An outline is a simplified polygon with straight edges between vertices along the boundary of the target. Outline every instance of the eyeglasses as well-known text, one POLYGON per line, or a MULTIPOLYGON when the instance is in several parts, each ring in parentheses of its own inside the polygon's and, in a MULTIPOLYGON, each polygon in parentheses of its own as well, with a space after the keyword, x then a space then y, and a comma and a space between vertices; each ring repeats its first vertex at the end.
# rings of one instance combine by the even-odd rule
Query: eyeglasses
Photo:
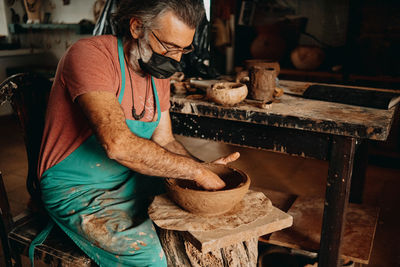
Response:
POLYGON ((153 31, 151 31, 151 32, 155 38, 161 45, 166 51, 162 53, 161 54, 161 55, 166 56, 172 56, 178 54, 178 53, 187 54, 193 51, 194 49, 194 47, 192 43, 190 46, 183 48, 168 49, 160 39, 155 35, 153 31))

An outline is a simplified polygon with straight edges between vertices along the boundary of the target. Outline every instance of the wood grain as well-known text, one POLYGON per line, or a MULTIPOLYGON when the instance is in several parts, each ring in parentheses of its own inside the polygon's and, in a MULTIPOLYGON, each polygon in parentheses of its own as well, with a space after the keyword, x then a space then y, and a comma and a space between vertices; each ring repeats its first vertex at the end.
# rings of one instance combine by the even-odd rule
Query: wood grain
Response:
MULTIPOLYGON (((321 234, 322 217, 324 206, 324 200, 319 198, 309 197, 298 197, 287 213, 293 216, 294 222, 292 227, 279 232, 273 233, 268 241, 270 243, 286 247, 300 249, 308 251, 318 251, 321 234)), ((341 256, 363 264, 368 264, 373 243, 378 216, 378 209, 374 207, 370 207, 357 204, 350 203, 348 207, 345 219, 345 225, 342 243, 341 256)))
MULTIPOLYGON (((395 111, 395 107, 388 110, 380 110, 372 108, 361 107, 329 102, 305 99, 300 97, 292 96, 284 94, 278 101, 273 103, 266 108, 261 108, 249 103, 244 102, 232 107, 225 107, 203 100, 196 100, 188 99, 181 95, 175 95, 171 96, 171 112, 176 113, 185 114, 237 121, 256 124, 315 132, 378 140, 384 140, 388 137, 389 131, 395 111)), ((295 90, 301 90, 299 87, 305 88, 302 84, 291 87, 295 90)))

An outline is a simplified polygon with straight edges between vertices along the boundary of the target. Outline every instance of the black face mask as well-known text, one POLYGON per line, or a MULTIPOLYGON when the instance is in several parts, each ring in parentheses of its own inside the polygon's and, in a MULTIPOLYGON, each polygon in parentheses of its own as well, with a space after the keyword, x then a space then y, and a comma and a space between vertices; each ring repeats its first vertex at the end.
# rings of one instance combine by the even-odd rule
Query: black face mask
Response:
POLYGON ((148 62, 144 62, 141 58, 138 61, 139 65, 143 71, 159 79, 164 79, 168 78, 178 71, 181 71, 181 67, 180 62, 177 61, 171 58, 153 52, 151 57, 148 62))

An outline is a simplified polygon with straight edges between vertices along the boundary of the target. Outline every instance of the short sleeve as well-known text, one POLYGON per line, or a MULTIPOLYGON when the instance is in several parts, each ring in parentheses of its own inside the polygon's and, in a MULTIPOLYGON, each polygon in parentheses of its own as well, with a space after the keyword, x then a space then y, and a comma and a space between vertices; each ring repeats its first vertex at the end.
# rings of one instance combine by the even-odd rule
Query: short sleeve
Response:
POLYGON ((63 61, 64 63, 62 75, 63 81, 73 101, 80 95, 93 91, 108 91, 116 94, 117 88, 115 88, 115 79, 116 75, 111 56, 107 51, 107 49, 101 47, 101 45, 87 39, 82 39, 69 48, 63 61))
POLYGON ((159 96, 160 106, 161 112, 166 111, 170 109, 170 79, 162 79, 164 80, 160 80, 162 89, 160 91, 159 96))

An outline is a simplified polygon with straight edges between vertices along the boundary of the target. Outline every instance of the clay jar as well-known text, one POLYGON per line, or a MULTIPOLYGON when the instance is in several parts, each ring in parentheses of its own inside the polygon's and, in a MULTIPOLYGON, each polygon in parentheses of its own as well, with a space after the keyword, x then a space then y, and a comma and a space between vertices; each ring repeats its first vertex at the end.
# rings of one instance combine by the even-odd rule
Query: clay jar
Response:
POLYGON ((226 106, 231 106, 236 104, 244 100, 248 94, 248 90, 246 85, 241 83, 229 82, 222 82, 220 83, 214 83, 211 87, 207 89, 207 97, 214 102, 226 106))
POLYGON ((253 99, 262 101, 266 103, 274 100, 274 96, 276 85, 276 78, 277 76, 275 68, 267 68, 258 66, 254 66, 249 68, 249 72, 250 82, 249 80, 250 86, 250 97, 253 99))
POLYGON ((207 191, 196 185, 195 181, 176 179, 167 179, 167 191, 170 198, 181 207, 188 212, 202 216, 211 216, 220 215, 228 212, 234 208, 243 198, 247 192, 250 185, 250 177, 242 171, 224 165, 210 164, 205 165, 220 177, 226 183, 226 187, 217 191, 207 191))
MULTIPOLYGON (((271 101, 272 99, 269 93, 259 94, 257 87, 254 87, 254 83, 259 83, 260 81, 255 77, 253 77, 253 86, 250 82, 250 76, 249 70, 254 67, 256 68, 267 69, 267 70, 274 69, 275 73, 269 71, 267 72, 272 74, 271 79, 268 80, 266 85, 268 88, 268 90, 272 90, 272 86, 275 89, 276 82, 272 80, 274 80, 280 72, 280 65, 278 62, 269 60, 259 59, 251 59, 243 61, 246 69, 247 70, 243 70, 237 73, 236 78, 237 82, 247 83, 250 93, 250 97, 254 99, 261 100, 265 102, 271 101)), ((260 75, 268 75, 267 73, 261 74, 260 75)), ((253 74, 255 74, 254 71, 253 69, 253 74)), ((261 84, 257 86, 262 86, 261 84)))
POLYGON ((244 61, 245 68, 249 70, 251 67, 256 66, 264 68, 272 68, 276 70, 276 75, 279 75, 280 71, 280 64, 276 61, 260 59, 250 59, 244 61))

